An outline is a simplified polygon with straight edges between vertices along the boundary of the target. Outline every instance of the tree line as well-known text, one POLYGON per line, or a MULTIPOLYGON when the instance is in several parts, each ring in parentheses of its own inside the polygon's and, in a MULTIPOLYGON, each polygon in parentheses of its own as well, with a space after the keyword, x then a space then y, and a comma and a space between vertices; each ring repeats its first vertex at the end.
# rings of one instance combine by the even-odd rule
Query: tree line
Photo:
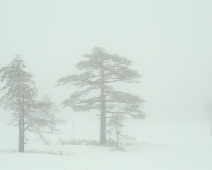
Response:
MULTIPOLYGON (((91 54, 83 55, 84 59, 75 66, 82 72, 79 74, 75 74, 60 78, 57 81, 56 86, 70 85, 78 87, 80 89, 71 94, 69 98, 62 101, 62 107, 71 107, 76 112, 87 112, 93 110, 98 110, 100 113, 100 136, 99 145, 107 145, 107 131, 115 134, 117 147, 119 147, 119 142, 122 136, 121 131, 123 126, 123 121, 128 118, 139 119, 145 118, 145 114, 140 110, 144 102, 139 96, 117 90, 114 88, 114 84, 119 82, 130 83, 138 83, 141 76, 138 72, 130 68, 131 66, 131 61, 123 57, 121 57, 116 54, 112 54, 106 53, 105 49, 98 47, 94 47, 91 54), (97 95, 92 95, 95 90, 97 95), (107 130, 107 126, 111 126, 109 130, 107 130), (106 119, 108 119, 108 124, 106 120, 106 119)), ((38 91, 37 89, 31 73, 25 71, 26 65, 20 56, 16 55, 12 62, 8 66, 0 68, 0 81, 4 86, 0 89, 6 93, 0 98, 0 106, 5 110, 9 110, 13 117, 13 122, 19 129, 19 152, 24 152, 24 146, 26 143, 26 137, 25 132, 27 131, 37 133, 42 138, 42 129, 48 126, 50 127, 52 134, 54 130, 54 125, 63 120, 56 119, 53 113, 59 111, 57 107, 47 95, 43 101, 37 101, 36 99, 38 91)))

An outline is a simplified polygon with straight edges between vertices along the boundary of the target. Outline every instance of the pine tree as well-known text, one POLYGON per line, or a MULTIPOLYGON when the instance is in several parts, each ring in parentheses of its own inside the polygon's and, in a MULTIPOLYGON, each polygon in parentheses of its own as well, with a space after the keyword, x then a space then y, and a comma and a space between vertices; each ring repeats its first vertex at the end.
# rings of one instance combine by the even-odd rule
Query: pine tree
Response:
POLYGON ((54 115, 60 111, 58 108, 58 107, 55 103, 51 102, 53 101, 51 100, 49 95, 46 95, 43 100, 42 102, 46 104, 43 108, 37 111, 37 112, 39 115, 39 117, 41 117, 47 121, 48 125, 48 126, 50 129, 50 133, 54 133, 54 131, 59 131, 56 127, 57 124, 66 123, 66 121, 61 119, 59 119, 54 115))
POLYGON ((106 122, 107 114, 115 114, 117 108, 121 104, 127 104, 126 110, 123 114, 127 114, 134 118, 145 118, 144 114, 139 110, 144 101, 140 97, 118 91, 113 88, 112 84, 118 82, 133 83, 137 83, 139 78, 141 77, 139 73, 129 68, 131 65, 131 61, 128 60, 115 54, 107 54, 103 48, 95 47, 92 54, 85 54, 85 60, 78 63, 76 66, 80 71, 85 71, 80 74, 76 75, 71 75, 64 77, 60 78, 57 85, 63 85, 70 84, 78 87, 82 90, 74 92, 69 99, 64 100, 62 103, 64 107, 70 106, 75 111, 88 111, 94 109, 100 110, 100 144, 105 146, 106 142, 106 122), (96 96, 90 97, 92 96, 94 89, 100 93, 96 96), (137 103, 134 105, 130 105, 128 104, 133 102, 137 103))
POLYGON ((106 112, 111 114, 111 116, 109 120, 108 125, 111 128, 107 131, 115 137, 116 143, 116 149, 120 150, 124 150, 123 149, 120 145, 121 141, 123 143, 122 141, 128 141, 126 140, 131 139, 130 137, 123 134, 122 129, 125 126, 124 123, 125 120, 131 117, 134 119, 140 119, 144 118, 144 114, 140 111, 140 106, 143 101, 144 100, 141 100, 139 96, 130 95, 130 94, 116 91, 115 94, 111 95, 109 101, 113 101, 113 103, 109 104, 107 108, 106 107, 106 112))
POLYGON ((19 152, 24 152, 24 147, 26 140, 25 131, 35 132, 40 134, 40 130, 46 125, 46 121, 33 114, 33 110, 44 107, 44 104, 35 100, 35 98, 37 95, 37 90, 34 82, 32 79, 32 75, 24 70, 26 67, 23 60, 17 55, 7 67, 2 67, 0 70, 0 82, 5 84, 0 90, 7 92, 0 100, 0 104, 4 110, 8 110, 12 112, 13 118, 13 123, 19 127, 19 152))
POLYGON ((114 134, 116 141, 116 148, 117 150, 121 150, 122 148, 120 147, 120 143, 121 137, 123 137, 122 133, 122 129, 124 126, 123 122, 125 119, 124 115, 120 113, 116 113, 118 114, 113 114, 108 123, 108 124, 111 128, 107 131, 111 134, 110 135, 114 134))

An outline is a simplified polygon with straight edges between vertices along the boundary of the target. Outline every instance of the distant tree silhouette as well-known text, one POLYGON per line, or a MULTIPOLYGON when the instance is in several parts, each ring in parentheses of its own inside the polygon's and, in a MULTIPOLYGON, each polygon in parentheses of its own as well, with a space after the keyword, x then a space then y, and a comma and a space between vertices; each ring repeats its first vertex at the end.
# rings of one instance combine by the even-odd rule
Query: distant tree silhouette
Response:
POLYGON ((121 114, 130 116, 133 118, 140 119, 145 117, 144 113, 139 110, 144 101, 137 96, 119 91, 113 88, 113 84, 118 82, 133 83, 137 83, 139 78, 141 77, 139 73, 129 68, 131 65, 131 61, 128 60, 115 54, 110 54, 106 53, 104 49, 99 47, 93 47, 93 54, 87 54, 84 56, 85 60, 79 62, 76 66, 80 71, 84 71, 80 74, 69 75, 58 80, 57 86, 70 84, 71 85, 79 87, 80 91, 75 92, 67 99, 62 102, 64 107, 70 106, 74 111, 88 111, 93 109, 100 110, 100 144, 105 146, 106 142, 106 115, 116 115, 118 110, 121 114), (99 92, 99 95, 94 95, 93 91, 99 92), (121 112, 119 108, 121 106, 126 110, 121 110, 121 112))
POLYGON ((26 67, 23 60, 17 55, 8 66, 0 68, 0 82, 5 84, 1 89, 2 91, 6 91, 6 93, 0 100, 0 104, 3 109, 11 111, 14 118, 12 122, 19 127, 19 152, 24 152, 24 147, 26 140, 25 131, 28 131, 37 133, 41 136, 40 131, 43 127, 47 125, 47 121, 39 117, 34 111, 41 108, 45 106, 42 102, 35 101, 35 97, 37 96, 37 90, 34 82, 32 78, 32 74, 29 73, 24 70, 26 67))

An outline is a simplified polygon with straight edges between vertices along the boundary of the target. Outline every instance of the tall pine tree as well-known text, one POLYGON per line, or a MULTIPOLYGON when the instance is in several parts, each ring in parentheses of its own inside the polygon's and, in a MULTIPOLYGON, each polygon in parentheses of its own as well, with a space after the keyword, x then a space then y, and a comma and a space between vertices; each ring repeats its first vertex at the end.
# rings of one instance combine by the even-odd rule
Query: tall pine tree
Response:
POLYGON ((117 109, 124 114, 130 115, 132 118, 136 118, 138 119, 143 118, 146 116, 139 110, 144 101, 138 96, 118 91, 113 88, 113 83, 119 82, 132 83, 137 83, 141 75, 136 71, 129 68, 131 65, 131 61, 128 60, 115 54, 107 54, 103 48, 95 47, 92 54, 85 54, 85 60, 78 63, 76 66, 79 70, 84 71, 80 74, 71 75, 64 77, 60 78, 57 85, 63 85, 70 84, 79 87, 80 91, 75 92, 67 99, 62 102, 63 106, 65 107, 69 106, 76 111, 88 111, 94 109, 100 110, 100 144, 105 145, 107 140, 106 139, 106 114, 116 114, 117 109), (98 91, 100 93, 98 95, 91 97, 94 90, 98 91), (119 109, 120 105, 124 105, 124 110, 120 111, 119 109))
POLYGON ((32 75, 24 70, 26 67, 23 60, 17 55, 7 67, 2 67, 0 70, 0 82, 5 84, 0 90, 7 92, 0 100, 0 104, 4 110, 8 110, 12 112, 13 117, 13 121, 19 128, 19 152, 24 152, 24 147, 26 140, 25 131, 29 130, 29 131, 33 132, 40 133, 40 129, 46 125, 46 121, 41 118, 37 115, 33 114, 36 109, 44 107, 44 104, 35 100, 35 98, 37 95, 37 90, 34 82, 32 79, 32 75))

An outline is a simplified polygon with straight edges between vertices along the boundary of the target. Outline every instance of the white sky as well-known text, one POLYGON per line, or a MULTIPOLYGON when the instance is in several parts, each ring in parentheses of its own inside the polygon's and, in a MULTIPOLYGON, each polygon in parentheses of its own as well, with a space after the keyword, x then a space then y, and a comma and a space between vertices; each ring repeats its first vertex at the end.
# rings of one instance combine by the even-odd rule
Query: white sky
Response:
POLYGON ((57 79, 67 75, 75 73, 75 66, 82 58, 85 53, 91 53, 91 49, 95 46, 100 46, 105 48, 108 53, 116 53, 133 61, 133 68, 139 71, 143 77, 140 84, 132 87, 131 91, 140 95, 146 102, 144 109, 147 115, 165 115, 175 117, 179 115, 188 117, 194 114, 203 114, 206 102, 212 100, 212 55, 212 32, 212 9, 211 11, 212 1, 206 0, 142 0, 119 0, 65 0, 1 0, 0 3, 0 67, 6 66, 14 57, 17 52, 22 57, 28 67, 27 70, 34 74, 40 98, 43 98, 46 93, 50 93, 54 101, 59 103, 71 94, 71 87, 52 88, 56 83, 57 79))

